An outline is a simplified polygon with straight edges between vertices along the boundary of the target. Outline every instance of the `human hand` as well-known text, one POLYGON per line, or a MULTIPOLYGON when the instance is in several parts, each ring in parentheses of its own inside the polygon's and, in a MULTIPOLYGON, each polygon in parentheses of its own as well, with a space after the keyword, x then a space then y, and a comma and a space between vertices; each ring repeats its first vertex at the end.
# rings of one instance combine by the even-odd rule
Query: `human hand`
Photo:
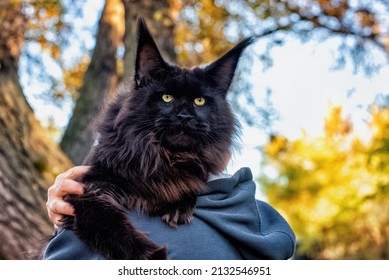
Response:
POLYGON ((46 203, 49 218, 53 224, 57 227, 62 226, 61 219, 63 215, 67 215, 74 216, 74 210, 72 206, 68 203, 64 201, 64 196, 72 194, 81 195, 83 194, 84 186, 82 183, 75 181, 76 178, 82 175, 89 170, 89 166, 76 166, 57 176, 54 183, 48 190, 48 199, 46 203))

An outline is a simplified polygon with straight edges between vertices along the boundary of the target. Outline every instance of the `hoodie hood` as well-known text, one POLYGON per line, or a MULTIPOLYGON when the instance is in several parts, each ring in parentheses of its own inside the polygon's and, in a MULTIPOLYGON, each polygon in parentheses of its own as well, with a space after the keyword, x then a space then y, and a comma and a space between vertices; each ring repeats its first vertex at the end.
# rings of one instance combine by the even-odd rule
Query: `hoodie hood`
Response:
POLYGON ((266 203, 255 199, 255 192, 256 188, 255 184, 252 180, 252 174, 249 168, 242 168, 230 178, 218 179, 207 183, 208 188, 207 191, 198 197, 196 210, 194 215, 219 231, 235 245, 245 259, 287 259, 292 257, 295 250, 295 236, 292 230, 286 221, 276 210, 266 203))

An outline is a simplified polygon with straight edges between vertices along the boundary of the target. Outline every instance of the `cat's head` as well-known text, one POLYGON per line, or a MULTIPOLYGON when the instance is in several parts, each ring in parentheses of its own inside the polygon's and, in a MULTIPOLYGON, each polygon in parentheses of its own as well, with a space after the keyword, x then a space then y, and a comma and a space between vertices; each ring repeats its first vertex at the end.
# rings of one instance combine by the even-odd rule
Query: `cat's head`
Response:
POLYGON ((135 123, 139 124, 139 129, 144 129, 158 141, 160 145, 172 151, 194 151, 205 148, 214 147, 220 150, 228 150, 232 142, 237 124, 226 98, 237 65, 242 52, 253 40, 249 38, 243 40, 223 56, 204 67, 196 67, 191 69, 183 68, 167 63, 162 57, 142 17, 138 22, 138 42, 135 67, 134 87, 130 94, 131 114, 135 123))

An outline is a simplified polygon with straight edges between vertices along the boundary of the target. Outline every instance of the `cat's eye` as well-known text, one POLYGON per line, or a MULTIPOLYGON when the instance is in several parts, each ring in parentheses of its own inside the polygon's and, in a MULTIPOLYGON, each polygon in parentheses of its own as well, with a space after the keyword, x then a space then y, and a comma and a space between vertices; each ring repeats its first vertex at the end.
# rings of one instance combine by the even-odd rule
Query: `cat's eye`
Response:
POLYGON ((206 99, 203 97, 198 97, 194 99, 194 104, 197 106, 204 106, 206 102, 206 99))
POLYGON ((173 101, 174 97, 171 95, 167 94, 163 94, 162 96, 162 100, 167 103, 169 103, 173 101))

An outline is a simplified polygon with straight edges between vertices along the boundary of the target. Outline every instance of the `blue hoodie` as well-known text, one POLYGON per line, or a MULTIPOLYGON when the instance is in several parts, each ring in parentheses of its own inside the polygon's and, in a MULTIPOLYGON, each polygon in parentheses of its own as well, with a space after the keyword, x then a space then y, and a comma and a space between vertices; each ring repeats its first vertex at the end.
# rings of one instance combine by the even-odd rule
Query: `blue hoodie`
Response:
MULTIPOLYGON (((207 183, 207 191, 198 197, 193 220, 191 224, 182 224, 175 228, 171 228, 158 217, 151 217, 131 211, 128 215, 134 226, 144 233, 156 243, 167 248, 169 259, 182 260, 218 260, 257 259, 289 259, 294 255, 296 241, 294 233, 286 221, 276 210, 266 203, 255 199, 255 184, 252 180, 252 175, 249 168, 242 168, 230 178, 217 179, 207 183)), ((104 257, 90 250, 76 235, 73 231, 60 229, 48 245, 44 254, 44 259, 104 259, 104 257)))

